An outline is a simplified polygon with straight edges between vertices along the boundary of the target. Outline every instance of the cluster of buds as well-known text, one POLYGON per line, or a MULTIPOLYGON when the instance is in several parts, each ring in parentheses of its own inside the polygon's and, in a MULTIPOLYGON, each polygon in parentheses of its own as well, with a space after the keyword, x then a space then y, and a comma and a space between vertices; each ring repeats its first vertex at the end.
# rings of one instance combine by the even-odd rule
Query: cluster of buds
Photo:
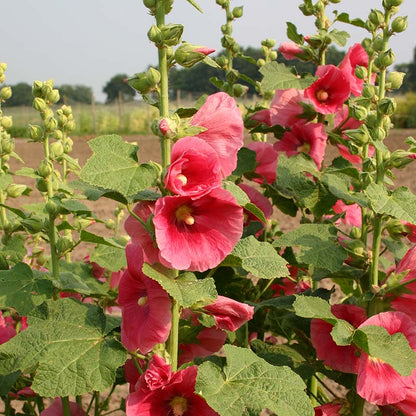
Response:
POLYGON ((127 79, 126 81, 128 85, 141 94, 146 95, 153 91, 157 91, 159 83, 161 79, 160 73, 156 68, 151 67, 145 72, 137 73, 127 79))
MULTIPOLYGON (((12 96, 12 91, 10 86, 4 86, 0 88, 0 143, 1 173, 7 173, 9 169, 8 163, 10 156, 14 151, 15 144, 14 140, 8 132, 8 131, 12 126, 13 122, 11 117, 4 115, 1 108, 1 104, 12 96)), ((5 72, 7 68, 7 64, 3 63, 0 63, 0 84, 5 81, 5 72)))

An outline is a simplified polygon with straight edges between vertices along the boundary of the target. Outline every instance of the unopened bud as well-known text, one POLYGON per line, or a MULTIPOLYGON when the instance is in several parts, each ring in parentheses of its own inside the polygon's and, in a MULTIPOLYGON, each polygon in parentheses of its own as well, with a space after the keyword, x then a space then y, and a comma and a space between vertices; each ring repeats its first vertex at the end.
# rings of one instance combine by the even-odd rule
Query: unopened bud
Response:
POLYGON ((160 135, 165 138, 172 139, 176 138, 178 127, 178 122, 175 118, 171 117, 167 117, 160 120, 158 127, 158 131, 159 129, 158 135, 160 135))
POLYGON ((53 160, 61 156, 64 152, 63 146, 61 142, 59 141, 55 142, 50 145, 50 156, 53 160))
POLYGON ((403 168, 415 160, 414 158, 415 154, 404 150, 403 149, 399 149, 392 152, 391 155, 389 162, 389 166, 400 169, 403 168))
POLYGON ((138 73, 127 79, 127 84, 131 87, 137 91, 142 94, 146 94, 150 92, 151 90, 151 86, 147 78, 147 74, 143 72, 142 73, 138 73))
POLYGON ((362 66, 357 65, 357 66, 354 73, 356 77, 363 80, 367 78, 368 74, 367 68, 366 68, 362 66))
POLYGON ((32 93, 34 97, 41 97, 42 95, 42 89, 43 83, 40 81, 34 81, 32 88, 32 93))
POLYGON ((159 83, 161 79, 161 75, 159 71, 156 69, 152 67, 150 67, 146 73, 148 82, 153 86, 155 86, 159 83))
POLYGON ((273 51, 275 50, 271 51, 270 50, 269 56, 270 60, 276 60, 277 58, 277 51, 273 51))
POLYGON ((386 115, 390 116, 395 113, 396 107, 396 102, 394 98, 384 97, 386 98, 381 99, 378 104, 378 110, 382 115, 386 115))
POLYGON ((14 151, 15 147, 15 144, 14 139, 10 138, 11 137, 6 137, 1 140, 1 146, 2 154, 10 154, 14 151))
POLYGON ((33 102, 33 106, 37 111, 41 112, 45 111, 48 107, 44 99, 39 97, 36 97, 33 102))
POLYGON ((388 9, 399 6, 403 3, 403 0, 383 0, 383 6, 387 8, 388 9))
POLYGON ((377 27, 381 26, 385 21, 384 14, 383 12, 377 9, 372 9, 370 12, 368 17, 371 22, 377 27))
POLYGON ((2 72, 0 72, 0 84, 4 83, 4 82, 6 78, 5 74, 2 72))
POLYGON ((0 88, 0 99, 5 100, 9 99, 12 95, 12 91, 11 87, 7 86, 0 88))
POLYGON ((380 141, 384 140, 386 136, 386 132, 384 128, 382 127, 377 127, 374 131, 374 140, 378 140, 380 141))
POLYGON ((264 66, 266 63, 267 62, 263 59, 258 59, 257 62, 257 66, 260 67, 264 66))
POLYGON ((377 35, 374 39, 372 45, 373 49, 376 51, 380 51, 383 49, 384 45, 384 41, 382 36, 381 35, 377 35))
POLYGON ((236 18, 241 18, 243 15, 243 7, 241 6, 239 7, 237 7, 233 8, 232 13, 233 17, 236 18))
POLYGON ((7 70, 7 63, 0 63, 0 70, 4 72, 7 70))
POLYGON ((161 45, 163 39, 161 30, 155 25, 152 25, 147 34, 148 37, 150 41, 154 42, 157 45, 161 45))
POLYGON ((67 237, 59 237, 56 242, 56 247, 58 254, 62 255, 69 251, 73 248, 74 245, 73 240, 67 237))
POLYGON ((43 137, 43 130, 40 126, 36 125, 29 125, 29 135, 31 140, 36 141, 41 141, 43 137))
POLYGON ((360 239, 362 234, 362 232, 360 228, 353 226, 351 229, 350 234, 351 238, 356 239, 360 239))
POLYGON ((375 24, 370 21, 370 19, 367 19, 365 23, 365 28, 367 31, 372 32, 376 31, 377 27, 375 24))
POLYGON ((45 120, 44 124, 45 128, 45 131, 50 133, 54 131, 57 128, 58 124, 57 120, 53 117, 49 117, 49 118, 45 120))
POLYGON ((53 89, 48 93, 47 98, 47 99, 50 103, 54 104, 58 102, 60 98, 60 95, 58 90, 57 89, 53 89))
POLYGON ((170 23, 166 25, 161 28, 162 36, 162 41, 163 45, 170 46, 174 46, 179 44, 181 39, 184 27, 183 25, 170 23))
POLYGON ((193 66, 197 63, 203 60, 208 55, 216 51, 215 49, 209 48, 202 46, 195 45, 185 42, 183 42, 177 49, 174 55, 176 62, 180 65, 186 68, 189 68, 193 66))
POLYGON ((366 107, 358 105, 352 105, 350 108, 350 113, 353 118, 360 121, 364 120, 367 118, 368 112, 366 108, 366 107))
POLYGON ((343 131, 345 135, 349 138, 358 146, 362 146, 367 143, 368 143, 370 139, 370 135, 368 130, 366 126, 362 125, 357 129, 352 129, 343 131))
POLYGON ((11 183, 13 184, 9 184, 6 188, 7 195, 12 198, 16 198, 20 196, 28 189, 26 185, 21 184, 17 184, 11 183))
POLYGON ((407 29, 408 23, 407 16, 405 17, 397 16, 393 21, 391 27, 394 32, 399 33, 404 31, 407 29))
POLYGON ((240 97, 245 94, 248 90, 248 87, 244 85, 240 84, 237 84, 233 85, 233 93, 234 97, 240 97))
POLYGON ((104 224, 106 228, 111 230, 115 229, 115 221, 112 219, 107 219, 104 224))
POLYGON ((267 38, 267 39, 261 42, 261 44, 271 49, 272 48, 276 45, 276 41, 273 39, 267 38))
POLYGON ((399 89, 402 85, 404 77, 406 74, 402 72, 392 71, 387 74, 386 81, 390 86, 391 89, 399 89))
POLYGON ((3 116, 0 123, 3 128, 5 129, 9 129, 13 125, 12 118, 13 117, 7 116, 3 116))
POLYGON ((394 52, 390 49, 386 50, 388 51, 381 52, 379 56, 376 58, 375 63, 377 67, 381 69, 386 68, 391 65, 395 62, 395 57, 394 52))
POLYGON ((38 169, 38 173, 44 178, 45 178, 51 175, 53 171, 53 166, 50 160, 47 159, 43 159, 39 164, 38 169))
POLYGON ((63 142, 64 151, 67 155, 68 154, 72 152, 73 145, 73 142, 71 138, 67 137, 64 143, 63 142))
POLYGON ((33 217, 22 219, 20 222, 21 224, 25 229, 27 231, 31 234, 35 234, 42 231, 44 225, 43 221, 41 217, 33 216, 33 217))
POLYGON ((391 219, 386 225, 385 227, 391 237, 396 238, 400 238, 407 234, 408 234, 408 230, 406 226, 400 220, 396 219, 391 219))

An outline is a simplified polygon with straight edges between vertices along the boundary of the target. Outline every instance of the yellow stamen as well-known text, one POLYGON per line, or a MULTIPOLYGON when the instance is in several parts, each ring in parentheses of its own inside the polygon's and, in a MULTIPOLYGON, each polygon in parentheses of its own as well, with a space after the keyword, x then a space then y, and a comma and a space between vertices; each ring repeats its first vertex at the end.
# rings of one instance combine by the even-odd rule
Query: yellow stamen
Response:
POLYGON ((137 302, 138 305, 141 306, 145 306, 148 302, 148 297, 146 296, 142 297, 140 297, 137 302))
POLYGON ((175 396, 170 403, 173 413, 174 416, 183 416, 184 414, 187 410, 187 402, 186 398, 179 396, 175 396))
POLYGON ((183 184, 181 185, 186 185, 188 181, 186 176, 182 174, 179 174, 176 176, 176 180, 180 181, 183 184))
POLYGON ((310 143, 306 142, 303 143, 303 144, 297 147, 297 150, 300 154, 301 152, 308 153, 309 153, 310 149, 310 143))
POLYGON ((327 101, 327 100, 329 96, 328 92, 324 90, 319 90, 318 92, 317 90, 316 96, 319 101, 323 102, 327 101))
POLYGON ((188 225, 192 225, 196 222, 194 218, 191 214, 192 213, 192 209, 186 205, 181 205, 176 211, 175 213, 177 221, 181 221, 188 225))

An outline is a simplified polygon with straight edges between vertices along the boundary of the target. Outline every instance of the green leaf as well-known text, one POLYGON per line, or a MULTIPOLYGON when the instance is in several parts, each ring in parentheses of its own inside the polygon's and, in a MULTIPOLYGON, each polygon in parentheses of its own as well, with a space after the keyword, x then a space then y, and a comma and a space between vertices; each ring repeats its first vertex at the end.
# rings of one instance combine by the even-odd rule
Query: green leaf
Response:
POLYGON ((300 248, 296 256, 298 262, 312 265, 318 268, 327 270, 331 272, 337 272, 342 266, 344 261, 347 257, 347 252, 339 243, 337 237, 337 230, 334 226, 327 224, 300 224, 296 230, 290 231, 285 234, 272 244, 276 247, 298 246, 300 248))
POLYGON ((414 223, 416 223, 416 196, 406 187, 399 187, 390 194, 383 185, 372 183, 366 189, 367 195, 371 203, 371 205, 374 211, 379 214, 386 214, 398 219, 414 223))
POLYGON ((232 182, 230 181, 225 180, 224 182, 223 180, 223 188, 231 192, 239 205, 244 207, 245 205, 250 203, 250 200, 246 193, 238 186, 232 182))
POLYGON ((18 370, 24 371, 32 367, 37 366, 32 387, 39 395, 47 397, 68 396, 75 396, 94 391, 102 391, 108 388, 114 382, 117 368, 126 361, 126 352, 120 343, 108 333, 114 328, 114 319, 108 318, 98 306, 87 304, 82 304, 70 297, 56 301, 48 301, 36 309, 32 315, 28 317, 28 328, 0 347, 0 374, 9 374, 18 370))
POLYGON ((247 211, 254 215, 258 220, 264 223, 268 222, 262 210, 256 205, 252 203, 247 203, 244 207, 247 211))
POLYGON ((176 278, 172 278, 155 269, 146 262, 143 266, 143 272, 145 275, 158 282, 167 293, 179 303, 179 305, 186 308, 200 301, 204 301, 208 299, 216 299, 218 295, 215 286, 215 281, 211 278, 207 278, 200 280, 197 279, 193 273, 184 273, 176 278))
POLYGON ((327 34, 331 40, 340 46, 345 46, 348 38, 350 37, 349 33, 345 31, 340 31, 336 29, 333 29, 332 31, 327 34))
POLYGON ((13 182, 13 178, 11 174, 4 174, 0 175, 0 188, 1 190, 5 190, 9 184, 10 184, 13 182))
POLYGON ((52 293, 52 281, 48 278, 46 274, 34 274, 29 266, 24 263, 19 263, 9 270, 0 270, 0 308, 4 308, 11 307, 16 309, 21 316, 27 315, 34 307, 51 297, 52 293))
POLYGON ((365 22, 361 19, 357 18, 351 19, 350 18, 348 14, 344 12, 339 14, 337 14, 337 11, 334 11, 335 15, 336 13, 336 19, 333 21, 339 21, 350 24, 357 27, 365 28, 365 22))
POLYGON ((261 83, 262 89, 265 91, 272 91, 278 89, 286 89, 290 88, 303 89, 308 87, 314 82, 315 78, 311 76, 300 78, 294 73, 285 64, 274 61, 263 66, 259 71, 263 75, 263 79, 261 83))
POLYGON ((20 371, 15 372, 4 376, 0 376, 0 396, 7 396, 8 394, 11 390, 15 382, 18 378, 20 374, 20 371))
POLYGON ((408 341, 402 332, 397 333, 390 335, 384 327, 373 325, 368 325, 356 330, 354 335, 353 342, 360 348, 372 357, 377 358, 392 366, 401 376, 410 376, 415 367, 416 352, 410 346, 408 341))
POLYGON ((353 193, 350 189, 350 178, 344 175, 329 173, 324 173, 322 177, 322 182, 328 189, 330 193, 347 203, 358 203, 361 207, 365 207, 368 205, 367 198, 362 194, 357 193, 353 193))
POLYGON ((157 179, 158 173, 156 167, 151 164, 138 164, 137 155, 138 147, 129 143, 123 141, 122 137, 115 135, 105 135, 89 141, 89 145, 93 152, 93 156, 87 161, 80 174, 80 178, 89 184, 105 188, 120 193, 126 198, 135 194, 153 185, 157 179))
POLYGON ((91 216, 93 215, 90 209, 85 205, 78 201, 74 199, 64 199, 60 200, 59 198, 53 198, 53 201, 57 203, 57 205, 63 208, 69 212, 72 213, 79 215, 86 215, 91 216))
POLYGON ((114 239, 100 236, 94 234, 85 230, 82 230, 80 234, 80 239, 81 241, 93 243, 107 246, 119 249, 124 250, 125 246, 114 239))
POLYGON ((197 3, 193 0, 185 0, 190 4, 196 9, 200 12, 203 13, 203 11, 197 3))
POLYGON ((354 332, 354 327, 346 321, 335 317, 332 313, 330 304, 326 301, 318 297, 308 296, 296 296, 296 299, 293 305, 296 314, 301 317, 314 319, 321 319, 333 325, 334 326, 331 332, 333 338, 337 345, 350 345, 351 343, 354 332))
POLYGON ((304 37, 300 34, 297 32, 297 28, 296 27, 293 23, 289 22, 286 22, 287 28, 287 32, 286 30, 287 36, 288 38, 294 42, 299 45, 302 45, 304 41, 304 37))
POLYGON ((260 242, 253 236, 249 236, 249 237, 241 239, 230 254, 225 258, 220 266, 241 267, 248 272, 259 278, 266 279, 273 279, 277 277, 281 277, 288 276, 289 272, 286 266, 287 262, 280 256, 272 246, 272 245, 266 242, 260 242))
POLYGON ((112 272, 116 272, 127 266, 127 263, 125 253, 125 249, 121 248, 103 245, 98 245, 92 252, 90 256, 90 262, 95 262, 100 266, 112 272))
POLYGON ((16 176, 17 175, 28 177, 35 179, 42 178, 42 176, 38 174, 36 170, 32 168, 28 167, 23 167, 15 172, 16 176))
POLYGON ((273 366, 247 349, 228 345, 224 345, 227 361, 226 365, 222 368, 212 362, 204 362, 198 369, 195 391, 204 397, 208 404, 212 408, 222 416, 258 416, 265 407, 279 415, 290 416, 312 416, 314 412, 310 401, 304 390, 306 386, 300 377, 289 368, 284 366, 273 366))
POLYGON ((243 146, 238 152, 237 157, 237 165, 236 169, 232 173, 233 176, 241 176, 247 172, 253 172, 256 167, 256 153, 253 151, 243 146))

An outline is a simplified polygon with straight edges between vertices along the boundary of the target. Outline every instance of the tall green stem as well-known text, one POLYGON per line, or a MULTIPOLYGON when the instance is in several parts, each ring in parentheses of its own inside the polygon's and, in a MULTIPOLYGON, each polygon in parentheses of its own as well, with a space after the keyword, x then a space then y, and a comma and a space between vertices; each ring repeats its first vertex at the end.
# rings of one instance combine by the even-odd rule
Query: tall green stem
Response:
POLYGON ((62 406, 63 412, 63 416, 71 416, 70 412, 69 397, 67 396, 65 397, 61 397, 62 406))
POLYGON ((179 324, 179 305, 174 299, 172 302, 172 314, 171 329, 168 341, 168 351, 170 355, 171 361, 171 367, 172 371, 176 371, 178 364, 178 346, 179 324))

